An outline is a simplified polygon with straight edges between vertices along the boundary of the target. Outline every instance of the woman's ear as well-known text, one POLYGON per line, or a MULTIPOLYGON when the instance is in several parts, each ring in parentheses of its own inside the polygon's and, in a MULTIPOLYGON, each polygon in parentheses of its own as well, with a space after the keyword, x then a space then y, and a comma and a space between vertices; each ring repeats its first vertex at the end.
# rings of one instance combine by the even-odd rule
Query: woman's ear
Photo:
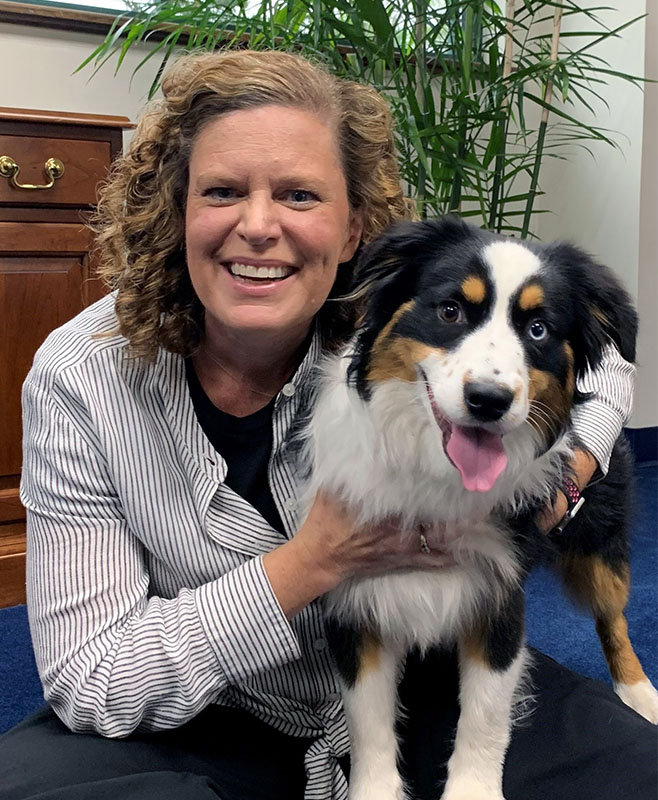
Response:
POLYGON ((347 262, 354 256, 360 244, 363 230, 363 215, 361 209, 350 210, 350 217, 348 225, 348 237, 341 252, 339 259, 339 264, 347 262))

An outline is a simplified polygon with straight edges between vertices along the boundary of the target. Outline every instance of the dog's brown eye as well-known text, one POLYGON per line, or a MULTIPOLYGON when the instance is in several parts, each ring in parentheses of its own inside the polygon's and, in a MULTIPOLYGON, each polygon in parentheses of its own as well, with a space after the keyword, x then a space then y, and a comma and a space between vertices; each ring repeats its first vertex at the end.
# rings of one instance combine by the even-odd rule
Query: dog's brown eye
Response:
POLYGON ((460 304, 455 301, 446 301, 439 306, 439 315, 442 320, 447 323, 452 323, 461 322, 463 319, 463 312, 460 304))

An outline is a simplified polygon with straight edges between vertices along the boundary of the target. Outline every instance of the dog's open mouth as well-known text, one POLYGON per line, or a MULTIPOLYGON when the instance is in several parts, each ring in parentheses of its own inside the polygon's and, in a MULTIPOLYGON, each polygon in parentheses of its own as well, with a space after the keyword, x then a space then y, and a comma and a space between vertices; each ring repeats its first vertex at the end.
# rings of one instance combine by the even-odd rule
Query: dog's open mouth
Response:
POLYGON ((502 442, 502 436, 478 427, 464 426, 451 423, 441 412, 437 405, 432 389, 424 372, 420 371, 434 417, 442 432, 444 450, 448 458, 460 473, 464 487, 469 491, 480 492, 490 491, 507 465, 507 458, 502 442))

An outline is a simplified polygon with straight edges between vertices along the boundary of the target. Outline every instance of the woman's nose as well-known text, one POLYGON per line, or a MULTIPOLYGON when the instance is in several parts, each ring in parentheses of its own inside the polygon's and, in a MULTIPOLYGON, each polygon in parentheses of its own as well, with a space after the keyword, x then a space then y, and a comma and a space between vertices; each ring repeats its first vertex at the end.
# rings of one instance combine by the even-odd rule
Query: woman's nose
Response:
POLYGON ((249 197, 245 202, 241 204, 239 221, 237 227, 237 233, 252 245, 261 245, 280 236, 280 226, 276 210, 276 204, 270 198, 262 197, 249 197))

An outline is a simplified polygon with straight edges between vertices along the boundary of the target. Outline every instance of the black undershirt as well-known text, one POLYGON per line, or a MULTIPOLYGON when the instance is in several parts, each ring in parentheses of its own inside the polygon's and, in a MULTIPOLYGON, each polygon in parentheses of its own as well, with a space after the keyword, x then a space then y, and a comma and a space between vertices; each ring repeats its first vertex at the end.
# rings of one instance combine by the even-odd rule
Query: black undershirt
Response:
POLYGON ((237 417, 223 412, 214 405, 202 387, 191 360, 186 358, 186 377, 194 409, 198 420, 205 434, 213 446, 226 462, 228 469, 225 482, 231 489, 252 505, 275 530, 284 533, 283 524, 273 499, 268 480, 268 467, 273 445, 273 424, 274 398, 262 409, 245 417, 237 417))

